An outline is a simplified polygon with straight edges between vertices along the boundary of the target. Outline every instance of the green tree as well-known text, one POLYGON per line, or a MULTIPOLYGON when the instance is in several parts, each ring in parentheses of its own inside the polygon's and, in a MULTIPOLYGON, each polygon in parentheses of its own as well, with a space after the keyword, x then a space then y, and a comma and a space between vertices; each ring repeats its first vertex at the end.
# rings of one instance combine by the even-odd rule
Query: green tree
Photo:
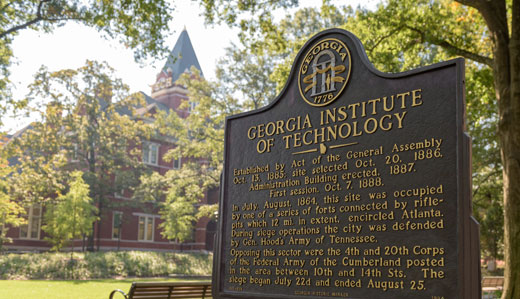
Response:
POLYGON ((467 113, 468 127, 472 140, 473 188, 473 214, 480 224, 480 233, 481 253, 488 259, 494 260, 503 258, 504 224, 503 218, 502 173, 502 165, 500 159, 500 153, 499 142, 497 134, 497 104, 494 93, 492 81, 492 70, 488 68, 480 68, 475 64, 468 64, 466 69, 467 73, 466 79, 467 95, 467 113))
MULTIPOLYGON (((141 154, 140 146, 143 139, 147 139, 151 132, 148 125, 141 120, 147 116, 135 114, 136 107, 143 104, 142 94, 128 94, 129 88, 118 79, 113 77, 113 70, 104 63, 88 61, 85 66, 74 70, 70 69, 52 72, 42 67, 31 86, 29 97, 40 101, 40 107, 47 107, 43 121, 34 123, 32 128, 12 142, 12 156, 19 159, 19 170, 16 176, 15 191, 18 198, 24 198, 37 203, 49 201, 59 197, 66 189, 68 174, 75 169, 82 169, 84 178, 89 187, 90 195, 98 209, 96 216, 100 218, 104 211, 122 203, 109 200, 115 193, 138 184, 139 177, 148 169, 140 162, 141 154)), ((94 250, 94 235, 89 240, 89 249, 94 250)), ((125 202, 125 204, 137 204, 134 202, 125 202)))
POLYGON ((1 180, 4 185, 3 192, 3 210, 7 213, 5 221, 11 219, 4 224, 1 231, 4 236, 11 227, 18 226, 26 223, 25 219, 21 222, 17 218, 25 216, 27 208, 35 204, 39 206, 59 196, 64 189, 66 180, 66 175, 63 169, 66 164, 66 153, 58 147, 62 143, 63 137, 59 131, 61 120, 60 106, 52 102, 42 114, 42 121, 33 123, 25 129, 24 134, 13 139, 1 148, 1 157, 10 157, 11 166, 5 161, 6 168, 2 168, 1 180))
POLYGON ((3 249, 4 244, 9 243, 12 241, 7 235, 8 227, 15 227, 24 223, 23 215, 25 211, 19 201, 16 200, 11 196, 8 177, 12 174, 12 168, 8 166, 8 162, 3 158, 0 162, 0 253, 3 249))
POLYGON ((78 0, 29 0, 25 1, 13 0, 1 0, 0 5, 0 114, 10 108, 19 108, 27 103, 11 97, 10 90, 12 86, 9 80, 9 72, 8 68, 12 61, 13 54, 11 46, 13 39, 23 30, 34 30, 44 32, 51 32, 56 28, 65 25, 69 22, 75 22, 97 29, 104 37, 117 39, 123 44, 135 50, 135 60, 140 60, 146 57, 155 57, 159 54, 166 53, 167 49, 164 45, 165 38, 169 33, 168 23, 171 19, 173 8, 171 1, 161 0, 154 1, 136 0, 125 1, 121 0, 90 0, 86 1, 78 0))
POLYGON ((479 192, 482 194, 474 200, 474 205, 475 215, 480 224, 481 249, 484 254, 493 261, 503 257, 503 242, 504 230, 503 213, 504 215, 502 198, 500 190, 502 185, 498 184, 502 181, 498 177, 496 182, 491 180, 481 185, 479 192))
POLYGON ((60 195, 65 188, 66 176, 64 169, 67 164, 67 156, 66 151, 62 147, 65 142, 66 137, 61 133, 62 115, 62 108, 60 104, 53 102, 48 105, 46 110, 41 112, 41 121, 35 122, 25 128, 23 134, 12 139, 4 148, 2 154, 11 158, 13 162, 11 175, 8 179, 11 188, 9 191, 12 197, 27 206, 36 203, 44 203, 60 195))
POLYGON ((252 14, 257 16, 259 20, 270 17, 272 11, 278 8, 287 8, 296 6, 298 4, 298 0, 251 1, 235 0, 202 0, 201 5, 204 9, 204 16, 209 23, 221 23, 223 22, 231 26, 239 26, 244 31, 251 30, 255 30, 256 26, 254 20, 242 17, 245 14, 252 14))
POLYGON ((84 181, 82 177, 83 173, 80 171, 73 171, 70 176, 69 191, 65 194, 60 196, 46 205, 46 209, 44 217, 45 223, 42 228, 49 236, 45 238, 53 245, 52 250, 59 251, 69 243, 75 239, 83 238, 92 234, 92 224, 99 218, 95 216, 97 209, 93 204, 93 200, 89 196, 89 186, 84 181))
MULTIPOLYGON (((353 11, 350 7, 335 7, 325 2, 320 9, 310 8, 302 8, 289 15, 277 22, 272 14, 267 12, 255 19, 248 20, 244 31, 240 34, 241 48, 234 53, 228 51, 228 56, 233 53, 232 60, 228 58, 223 61, 230 60, 235 63, 238 67, 230 63, 223 64, 221 80, 227 82, 227 77, 234 79, 241 76, 246 78, 250 76, 242 73, 254 67, 249 66, 249 61, 263 61, 264 69, 273 67, 264 74, 265 78, 261 80, 264 86, 269 87, 276 82, 276 93, 280 92, 286 82, 294 59, 299 50, 311 36, 327 28, 344 26, 353 11), (258 56, 255 60, 248 58, 242 65, 235 56, 241 52, 251 56, 258 56)), ((253 81, 241 88, 256 88, 253 81)), ((273 99, 275 95, 271 91, 267 102, 273 99)), ((261 75, 255 72, 256 80, 261 75)), ((249 89, 249 93, 254 92, 249 89)))
POLYGON ((270 56, 250 53, 249 50, 243 47, 240 48, 235 45, 232 45, 226 49, 226 55, 219 60, 216 75, 220 84, 224 85, 235 92, 235 95, 241 97, 246 105, 244 108, 248 110, 257 109, 266 105, 275 98, 275 82, 268 77, 274 67, 274 61, 270 56))

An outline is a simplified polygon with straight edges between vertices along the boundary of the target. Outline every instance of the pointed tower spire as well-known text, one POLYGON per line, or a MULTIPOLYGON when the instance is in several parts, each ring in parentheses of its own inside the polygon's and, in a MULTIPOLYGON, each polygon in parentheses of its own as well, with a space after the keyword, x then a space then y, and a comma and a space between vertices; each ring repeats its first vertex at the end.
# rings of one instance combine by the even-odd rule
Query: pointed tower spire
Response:
POLYGON ((185 27, 179 37, 166 62, 162 70, 163 72, 167 73, 171 73, 172 82, 174 83, 180 76, 184 72, 190 69, 192 65, 197 68, 200 72, 202 77, 202 71, 197 58, 187 31, 185 27))
POLYGON ((184 28, 163 67, 160 73, 157 75, 155 84, 152 85, 152 92, 151 96, 157 101, 165 105, 171 109, 177 110, 182 100, 186 100, 187 91, 185 87, 174 84, 184 72, 189 71, 192 66, 199 70, 202 77, 203 75, 202 70, 199 63, 186 29, 184 28))

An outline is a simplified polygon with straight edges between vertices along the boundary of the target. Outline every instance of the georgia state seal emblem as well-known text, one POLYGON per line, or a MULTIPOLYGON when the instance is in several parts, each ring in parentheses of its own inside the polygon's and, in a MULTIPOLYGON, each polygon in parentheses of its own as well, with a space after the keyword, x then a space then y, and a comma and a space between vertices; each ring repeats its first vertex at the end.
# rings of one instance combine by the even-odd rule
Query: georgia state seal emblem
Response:
POLYGON ((319 41, 307 51, 301 64, 299 72, 298 82, 300 93, 303 98, 309 105, 316 106, 325 106, 333 102, 342 92, 346 86, 351 72, 351 57, 350 52, 346 45, 340 40, 333 38, 328 38, 319 41))

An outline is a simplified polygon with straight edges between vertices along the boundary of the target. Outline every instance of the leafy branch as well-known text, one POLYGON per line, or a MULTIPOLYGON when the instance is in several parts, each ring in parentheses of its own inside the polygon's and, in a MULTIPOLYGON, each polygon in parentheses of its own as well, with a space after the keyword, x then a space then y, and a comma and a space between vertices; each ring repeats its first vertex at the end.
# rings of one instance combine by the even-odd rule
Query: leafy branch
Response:
MULTIPOLYGON (((16 26, 12 27, 9 29, 0 33, 0 38, 2 38, 14 32, 16 32, 22 29, 24 29, 45 19, 45 18, 42 13, 42 10, 44 3, 50 2, 50 0, 43 0, 38 3, 38 6, 36 12, 36 16, 35 18, 24 23, 16 26)), ((12 2, 1 8, 3 9, 5 8, 12 3, 12 2)))
POLYGON ((419 34, 422 42, 428 42, 435 45, 439 46, 453 53, 486 65, 492 68, 493 64, 493 59, 489 57, 483 56, 460 48, 455 46, 447 41, 433 36, 429 34, 425 31, 415 27, 406 25, 404 27, 415 32, 419 34))

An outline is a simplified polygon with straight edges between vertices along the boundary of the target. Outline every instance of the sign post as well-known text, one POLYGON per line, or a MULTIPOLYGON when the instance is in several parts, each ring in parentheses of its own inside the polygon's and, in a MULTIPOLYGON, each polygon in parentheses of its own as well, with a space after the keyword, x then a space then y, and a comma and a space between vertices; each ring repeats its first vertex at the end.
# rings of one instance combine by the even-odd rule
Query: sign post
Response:
POLYGON ((222 177, 218 235, 214 266, 213 297, 221 298, 480 298, 480 281, 478 225, 471 216, 470 140, 465 133, 464 94, 464 59, 457 59, 399 74, 387 74, 377 71, 370 63, 359 40, 346 30, 332 29, 318 34, 308 41, 296 57, 288 82, 278 98, 265 108, 229 117, 226 122, 224 168, 222 177))

